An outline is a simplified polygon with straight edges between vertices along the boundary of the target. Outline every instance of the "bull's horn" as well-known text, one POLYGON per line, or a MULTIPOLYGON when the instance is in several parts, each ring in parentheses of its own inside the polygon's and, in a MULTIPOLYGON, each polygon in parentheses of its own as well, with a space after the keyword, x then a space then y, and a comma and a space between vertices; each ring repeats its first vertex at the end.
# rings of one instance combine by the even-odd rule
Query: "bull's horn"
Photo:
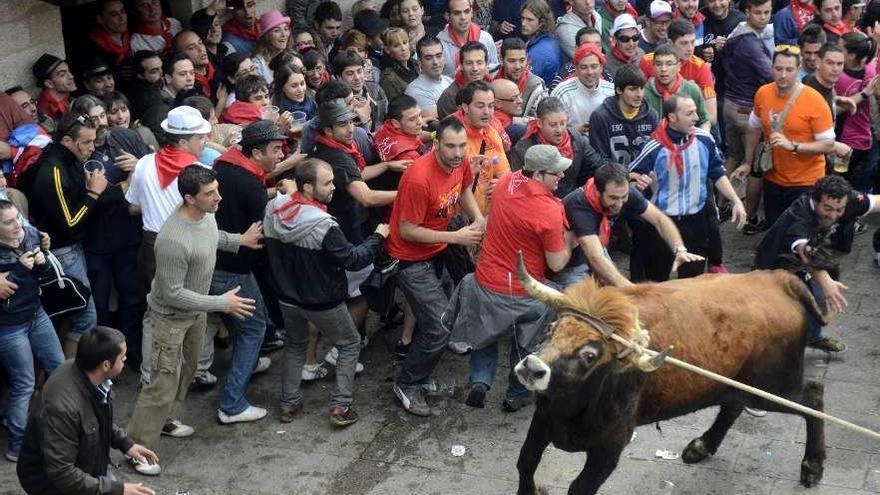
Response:
POLYGON ((518 277, 523 287, 530 296, 554 308, 558 308, 564 304, 564 295, 555 289, 537 281, 527 272, 524 261, 521 249, 518 253, 517 263, 518 267, 518 277))
POLYGON ((653 372, 660 368, 665 361, 666 358, 674 348, 674 346, 670 346, 665 350, 656 354, 652 357, 649 357, 648 354, 644 353, 640 356, 636 362, 636 366, 641 370, 645 372, 653 372))

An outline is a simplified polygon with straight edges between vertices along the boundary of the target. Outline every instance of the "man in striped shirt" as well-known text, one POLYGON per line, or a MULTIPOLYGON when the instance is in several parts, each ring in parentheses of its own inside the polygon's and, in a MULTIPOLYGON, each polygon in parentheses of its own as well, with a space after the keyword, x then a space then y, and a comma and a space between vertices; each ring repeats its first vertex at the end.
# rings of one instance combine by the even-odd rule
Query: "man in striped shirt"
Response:
MULTIPOLYGON (((695 103, 691 97, 672 94, 663 104, 663 119, 639 154, 630 164, 631 177, 639 189, 652 188, 651 200, 659 209, 673 220, 681 233, 685 245, 671 252, 653 228, 633 222, 633 257, 631 278, 634 282, 644 280, 663 281, 667 279, 675 256, 681 250, 690 251, 705 257, 708 249, 708 221, 704 213, 709 192, 708 181, 712 181, 716 189, 733 204, 733 220, 740 229, 745 222, 746 214, 742 204, 724 173, 723 160, 710 133, 696 127, 698 117, 695 103)), ((693 277, 705 272, 705 263, 701 261, 682 265, 678 270, 679 278, 693 277)))

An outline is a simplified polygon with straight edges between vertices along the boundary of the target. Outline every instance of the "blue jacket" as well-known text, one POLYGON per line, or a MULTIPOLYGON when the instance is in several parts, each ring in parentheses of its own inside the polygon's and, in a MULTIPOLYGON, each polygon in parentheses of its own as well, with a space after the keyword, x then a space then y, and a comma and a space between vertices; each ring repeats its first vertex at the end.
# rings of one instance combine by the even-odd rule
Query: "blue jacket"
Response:
POLYGON ((785 44, 797 46, 798 44, 799 33, 790 6, 787 6, 776 13, 773 18, 772 22, 774 29, 774 40, 777 45, 785 44))
POLYGON ((545 33, 538 36, 527 43, 527 55, 531 65, 531 72, 543 79, 545 86, 549 87, 553 81, 562 64, 563 54, 560 46, 557 40, 551 35, 545 33))
POLYGON ((748 107, 752 106, 756 91, 763 85, 772 81, 771 59, 772 54, 766 43, 750 28, 743 22, 731 32, 724 50, 725 56, 721 59, 726 76, 725 82, 726 88, 725 97, 740 105, 748 107))
POLYGON ((20 326, 33 320, 35 314, 40 305, 39 275, 48 270, 48 263, 34 266, 33 270, 29 270, 19 261, 19 257, 25 252, 32 250, 40 246, 40 238, 38 230, 31 226, 23 226, 24 232, 24 238, 20 246, 16 248, 0 243, 0 272, 9 272, 8 280, 17 284, 18 288, 11 297, 0 303, 0 331, 20 326))

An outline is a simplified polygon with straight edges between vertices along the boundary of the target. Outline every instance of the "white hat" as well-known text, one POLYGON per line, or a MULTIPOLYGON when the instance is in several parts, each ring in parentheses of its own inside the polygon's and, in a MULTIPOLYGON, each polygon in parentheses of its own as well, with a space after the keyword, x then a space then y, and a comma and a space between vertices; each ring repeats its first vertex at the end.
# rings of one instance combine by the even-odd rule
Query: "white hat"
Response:
POLYGON ((664 0, 653 0, 650 5, 649 12, 650 13, 649 18, 654 19, 666 15, 672 16, 673 12, 670 3, 664 0))
POLYGON ((167 118, 162 121, 160 126, 166 133, 178 135, 187 135, 210 134, 212 130, 211 124, 203 118, 201 114, 197 109, 187 106, 180 106, 169 111, 167 118))
POLYGON ((609 33, 613 36, 618 32, 624 29, 633 28, 638 29, 638 25, 632 15, 624 13, 617 16, 614 21, 613 25, 609 33))

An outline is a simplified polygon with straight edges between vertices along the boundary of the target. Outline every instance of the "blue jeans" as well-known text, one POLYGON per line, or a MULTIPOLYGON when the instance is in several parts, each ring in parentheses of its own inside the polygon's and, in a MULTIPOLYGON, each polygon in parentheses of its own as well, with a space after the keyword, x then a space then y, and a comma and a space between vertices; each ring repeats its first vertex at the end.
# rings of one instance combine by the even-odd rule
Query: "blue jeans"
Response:
POLYGON ((43 369, 49 374, 64 361, 62 349, 49 316, 40 308, 34 317, 33 321, 20 327, 0 329, 0 365, 7 374, 10 384, 6 414, 9 434, 8 439, 8 452, 18 456, 27 420, 29 400, 35 386, 34 363, 34 354, 43 369))
MULTIPOLYGON (((77 279, 90 288, 90 282, 88 277, 85 254, 80 243, 69 246, 52 251, 59 261, 66 274, 77 279)), ((97 323, 97 315, 93 298, 90 296, 86 308, 72 313, 69 317, 70 324, 66 337, 70 341, 78 342, 82 335, 96 327, 97 323)))
MULTIPOLYGON (((810 278, 807 282, 807 286, 815 299, 820 310, 823 312, 827 312, 827 303, 824 291, 818 282, 814 278, 810 278)), ((822 339, 822 326, 818 320, 811 315, 807 315, 807 331, 808 329, 807 342, 808 345, 816 343, 822 339)))
POLYGON ((127 247, 112 253, 98 254, 86 253, 88 277, 92 291, 92 297, 96 310, 98 324, 117 328, 125 335, 129 356, 135 356, 140 361, 141 348, 142 318, 138 293, 137 247, 127 247), (115 321, 111 318, 110 305, 111 292, 115 288, 118 298, 118 305, 115 321))
POLYGON ((249 405, 245 395, 251 376, 256 365, 266 329, 266 320, 263 300, 253 273, 241 274, 217 270, 213 274, 209 295, 221 295, 240 285, 239 297, 255 299, 255 310, 251 318, 241 319, 231 315, 223 314, 222 318, 232 338, 233 354, 230 368, 220 395, 220 410, 229 415, 235 415, 244 411, 249 405))
MULTIPOLYGON (((497 341, 481 349, 475 350, 470 355, 469 383, 484 383, 489 389, 494 381, 497 368, 499 346, 497 341)), ((515 374, 514 369, 519 360, 530 353, 522 348, 517 349, 516 341, 511 337, 509 359, 510 371, 508 377, 508 387, 504 398, 511 399, 529 397, 530 393, 519 381, 515 374)))

